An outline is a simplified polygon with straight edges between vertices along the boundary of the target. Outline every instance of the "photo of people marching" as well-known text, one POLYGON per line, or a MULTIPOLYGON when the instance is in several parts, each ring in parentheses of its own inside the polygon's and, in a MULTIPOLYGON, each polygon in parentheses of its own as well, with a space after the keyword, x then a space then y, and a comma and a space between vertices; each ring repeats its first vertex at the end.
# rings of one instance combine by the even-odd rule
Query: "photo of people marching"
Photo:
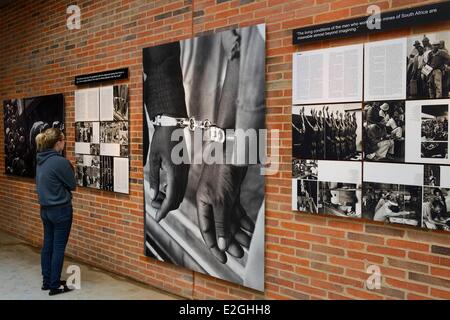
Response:
POLYGON ((432 99, 449 97, 450 85, 450 56, 447 46, 450 42, 450 32, 443 32, 439 33, 413 36, 408 38, 407 77, 407 99, 432 99))
POLYGON ((349 104, 345 105, 294 106, 292 122, 293 130, 293 155, 295 158, 306 159, 331 160, 361 160, 362 148, 362 134, 361 129, 362 117, 360 104, 349 104))

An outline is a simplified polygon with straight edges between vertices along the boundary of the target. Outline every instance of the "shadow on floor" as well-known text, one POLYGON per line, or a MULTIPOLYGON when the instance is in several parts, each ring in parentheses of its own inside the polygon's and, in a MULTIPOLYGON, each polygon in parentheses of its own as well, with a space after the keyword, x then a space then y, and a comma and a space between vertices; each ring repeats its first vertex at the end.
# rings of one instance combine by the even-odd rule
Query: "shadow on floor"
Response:
POLYGON ((65 259, 62 277, 64 280, 70 275, 64 274, 68 266, 73 265, 79 266, 81 270, 81 290, 77 290, 61 295, 50 297, 47 292, 40 289, 42 280, 41 276, 40 261, 40 254, 39 250, 18 239, 0 231, 0 300, 116 300, 174 300, 180 298, 165 292, 154 289, 128 279, 117 276, 68 258, 65 259))

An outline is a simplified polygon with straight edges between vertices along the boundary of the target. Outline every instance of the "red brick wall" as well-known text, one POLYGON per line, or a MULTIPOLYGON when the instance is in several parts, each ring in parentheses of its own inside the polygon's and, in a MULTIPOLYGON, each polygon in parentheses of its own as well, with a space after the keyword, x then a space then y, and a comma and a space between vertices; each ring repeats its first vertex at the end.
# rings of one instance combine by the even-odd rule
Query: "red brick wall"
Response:
MULTIPOLYGON (((2 48, 0 52, 0 100, 64 92, 66 100, 67 156, 74 162, 74 75, 121 67, 129 67, 131 75, 129 80, 131 107, 131 194, 127 196, 80 188, 74 195, 75 220, 68 250, 69 255, 88 263, 138 280, 188 298, 203 299, 213 298, 326 299, 416 299, 428 298, 450 299, 450 234, 423 231, 407 227, 397 227, 369 222, 303 214, 291 211, 291 105, 292 53, 299 50, 349 44, 446 29, 450 30, 450 22, 397 30, 372 36, 329 41, 298 47, 292 45, 291 30, 297 27, 363 15, 368 4, 378 4, 383 9, 392 9, 437 2, 413 0, 262 0, 156 0, 84 0, 74 1, 58 0, 36 1, 17 0, 0 12, 0 32, 2 48), (178 267, 146 258, 143 253, 142 87, 141 76, 142 65, 141 50, 145 47, 195 36, 203 33, 266 22, 267 28, 267 123, 269 128, 281 130, 281 173, 266 179, 266 290, 263 294, 178 267), (380 264, 383 275, 382 289, 374 291, 364 289, 367 264, 380 264), (66 27, 66 6, 77 3, 82 9, 82 30, 69 32, 66 27)), ((43 238, 33 180, 4 176, 4 150, 0 147, 0 228, 38 246, 43 238)), ((0 141, 4 138, 3 120, 0 122, 0 141)))

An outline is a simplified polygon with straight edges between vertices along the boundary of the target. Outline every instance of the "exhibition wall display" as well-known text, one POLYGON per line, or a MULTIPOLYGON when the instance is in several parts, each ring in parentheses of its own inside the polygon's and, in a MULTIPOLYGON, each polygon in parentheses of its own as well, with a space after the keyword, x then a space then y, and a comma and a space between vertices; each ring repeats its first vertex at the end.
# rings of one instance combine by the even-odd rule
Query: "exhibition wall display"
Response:
POLYGON ((75 92, 75 145, 77 182, 79 186, 127 194, 129 193, 129 94, 127 85, 117 85, 79 90, 75 92))
POLYGON ((405 224, 424 228, 450 231, 450 192, 448 180, 450 174, 448 113, 450 104, 450 57, 446 44, 450 44, 450 31, 442 32, 349 46, 295 53, 293 57, 293 96, 292 119, 293 136, 292 191, 292 210, 348 217, 363 218, 377 221, 405 224))
POLYGON ((58 128, 64 131, 64 96, 60 94, 20 99, 4 100, 4 115, 5 141, 5 174, 32 178, 35 177, 36 157, 36 148, 35 137, 46 129, 52 127, 58 128))
MULTIPOLYGON (((171 141, 172 132, 181 125, 177 121, 171 126, 155 123, 158 116, 188 120, 193 117, 204 124, 207 119, 211 126, 184 128, 183 140, 191 151, 192 160, 203 153, 194 147, 196 136, 205 137, 210 127, 218 129, 261 129, 265 127, 265 24, 218 33, 150 48, 143 49, 144 77, 144 109, 145 117, 144 136, 145 252, 147 256, 171 263, 258 290, 264 290, 264 177, 260 172, 261 166, 257 164, 234 165, 230 164, 213 164, 206 161, 190 164, 174 164, 171 159, 171 149, 181 140, 171 141)), ((224 141, 202 139, 199 143, 205 151, 217 142, 223 149, 224 141)))

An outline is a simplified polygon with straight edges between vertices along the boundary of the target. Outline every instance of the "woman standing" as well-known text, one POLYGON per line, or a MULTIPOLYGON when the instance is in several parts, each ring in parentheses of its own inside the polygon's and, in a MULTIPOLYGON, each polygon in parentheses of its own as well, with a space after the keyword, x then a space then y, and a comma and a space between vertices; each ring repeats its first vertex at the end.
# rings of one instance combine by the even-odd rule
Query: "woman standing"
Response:
POLYGON ((43 283, 42 290, 50 290, 49 295, 54 295, 72 291, 65 285, 65 281, 60 280, 63 265, 65 248, 68 241, 71 228, 73 211, 72 206, 72 193, 76 188, 76 182, 72 165, 69 161, 62 156, 62 152, 65 146, 65 138, 63 133, 58 128, 49 128, 45 132, 41 133, 36 136, 37 154, 36 185, 39 202, 41 206, 41 217, 44 229, 44 241, 41 256, 41 263, 43 279, 43 283))

